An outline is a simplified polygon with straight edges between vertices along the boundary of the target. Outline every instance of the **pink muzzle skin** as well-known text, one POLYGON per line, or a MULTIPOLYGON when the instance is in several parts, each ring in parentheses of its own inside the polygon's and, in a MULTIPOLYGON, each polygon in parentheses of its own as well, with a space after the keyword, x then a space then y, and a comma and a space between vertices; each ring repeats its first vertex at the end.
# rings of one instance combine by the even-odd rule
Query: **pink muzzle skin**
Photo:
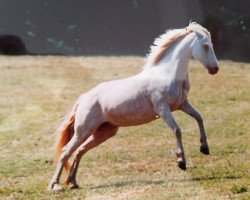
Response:
POLYGON ((215 74, 219 71, 219 67, 218 66, 215 66, 211 67, 207 67, 209 74, 214 75, 215 74))

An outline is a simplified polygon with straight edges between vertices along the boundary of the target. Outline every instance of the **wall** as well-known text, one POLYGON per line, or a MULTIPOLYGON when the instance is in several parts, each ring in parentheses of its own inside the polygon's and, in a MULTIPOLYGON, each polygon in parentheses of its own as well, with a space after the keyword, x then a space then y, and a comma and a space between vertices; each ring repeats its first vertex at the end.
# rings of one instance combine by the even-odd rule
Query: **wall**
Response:
MULTIPOLYGON (((208 1, 200 0, 180 0, 176 1, 166 0, 73 0, 45 0, 41 1, 25 0, 0 0, 0 35, 4 36, 9 35, 13 35, 22 40, 27 50, 26 53, 41 54, 87 55, 144 55, 148 53, 149 47, 152 43, 155 37, 162 33, 167 29, 185 27, 191 21, 196 21, 204 25, 211 31, 216 52, 219 58, 229 58, 237 60, 249 61, 250 59, 246 52, 250 52, 249 21, 250 18, 248 9, 250 6, 250 1, 244 0, 239 1, 229 0, 212 0, 208 1), (242 30, 243 24, 247 30, 242 30)), ((0 44, 0 52, 4 52, 1 48, 0 44)))

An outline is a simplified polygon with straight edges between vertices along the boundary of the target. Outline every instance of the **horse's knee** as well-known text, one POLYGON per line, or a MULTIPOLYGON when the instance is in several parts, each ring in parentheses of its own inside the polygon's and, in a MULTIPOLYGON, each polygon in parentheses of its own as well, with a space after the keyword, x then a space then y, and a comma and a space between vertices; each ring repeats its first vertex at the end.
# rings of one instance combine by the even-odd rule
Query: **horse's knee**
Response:
POLYGON ((68 143, 68 144, 63 147, 61 153, 59 160, 59 162, 63 163, 67 161, 72 154, 75 147, 75 146, 79 145, 75 142, 77 142, 77 140, 73 139, 74 140, 74 144, 73 145, 68 143))
POLYGON ((203 119, 200 113, 196 112, 198 113, 195 113, 193 117, 197 120, 198 123, 203 123, 203 119))

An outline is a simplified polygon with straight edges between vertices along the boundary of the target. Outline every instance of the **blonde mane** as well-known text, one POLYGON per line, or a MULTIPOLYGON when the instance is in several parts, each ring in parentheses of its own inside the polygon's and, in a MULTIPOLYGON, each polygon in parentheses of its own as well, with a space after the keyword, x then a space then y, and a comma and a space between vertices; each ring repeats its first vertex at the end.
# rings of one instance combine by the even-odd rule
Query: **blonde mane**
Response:
POLYGON ((196 32, 201 34, 204 35, 204 34, 211 39, 210 33, 209 33, 207 29, 206 29, 200 25, 194 22, 191 22, 188 27, 181 29, 167 30, 166 33, 156 38, 152 46, 151 45, 150 53, 147 57, 147 61, 148 59, 146 66, 153 66, 159 62, 163 57, 166 53, 169 48, 178 41, 179 41, 189 34, 193 32, 196 32))

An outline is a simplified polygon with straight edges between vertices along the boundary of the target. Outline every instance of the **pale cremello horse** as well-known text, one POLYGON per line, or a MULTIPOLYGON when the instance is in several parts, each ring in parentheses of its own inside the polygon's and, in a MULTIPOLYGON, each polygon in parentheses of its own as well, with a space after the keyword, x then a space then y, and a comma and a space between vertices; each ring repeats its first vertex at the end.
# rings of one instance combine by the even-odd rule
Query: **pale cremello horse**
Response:
POLYGON ((186 163, 184 151, 182 143, 182 136, 181 131, 172 114, 172 111, 180 110, 192 116, 197 120, 200 132, 200 151, 205 154, 209 154, 209 150, 202 118, 189 102, 187 96, 190 87, 188 73, 188 66, 189 62, 192 57, 200 62, 208 71, 212 75, 218 72, 218 62, 212 46, 210 33, 200 25, 196 23, 191 23, 188 27, 181 29, 170 30, 156 39, 142 71, 136 75, 125 79, 106 82, 100 84, 88 92, 81 95, 75 104, 71 112, 67 117, 61 126, 56 155, 58 159, 58 163, 54 174, 48 188, 50 190, 61 190, 62 188, 59 184, 59 180, 64 166, 70 170, 66 182, 72 188, 77 188, 79 187, 76 181, 76 175, 81 157, 89 150, 93 148, 115 135, 119 127, 132 126, 148 123, 161 117, 165 122, 173 131, 177 140, 177 163, 180 168, 186 170, 186 163), (75 151, 73 163, 69 167, 68 160, 75 151))

